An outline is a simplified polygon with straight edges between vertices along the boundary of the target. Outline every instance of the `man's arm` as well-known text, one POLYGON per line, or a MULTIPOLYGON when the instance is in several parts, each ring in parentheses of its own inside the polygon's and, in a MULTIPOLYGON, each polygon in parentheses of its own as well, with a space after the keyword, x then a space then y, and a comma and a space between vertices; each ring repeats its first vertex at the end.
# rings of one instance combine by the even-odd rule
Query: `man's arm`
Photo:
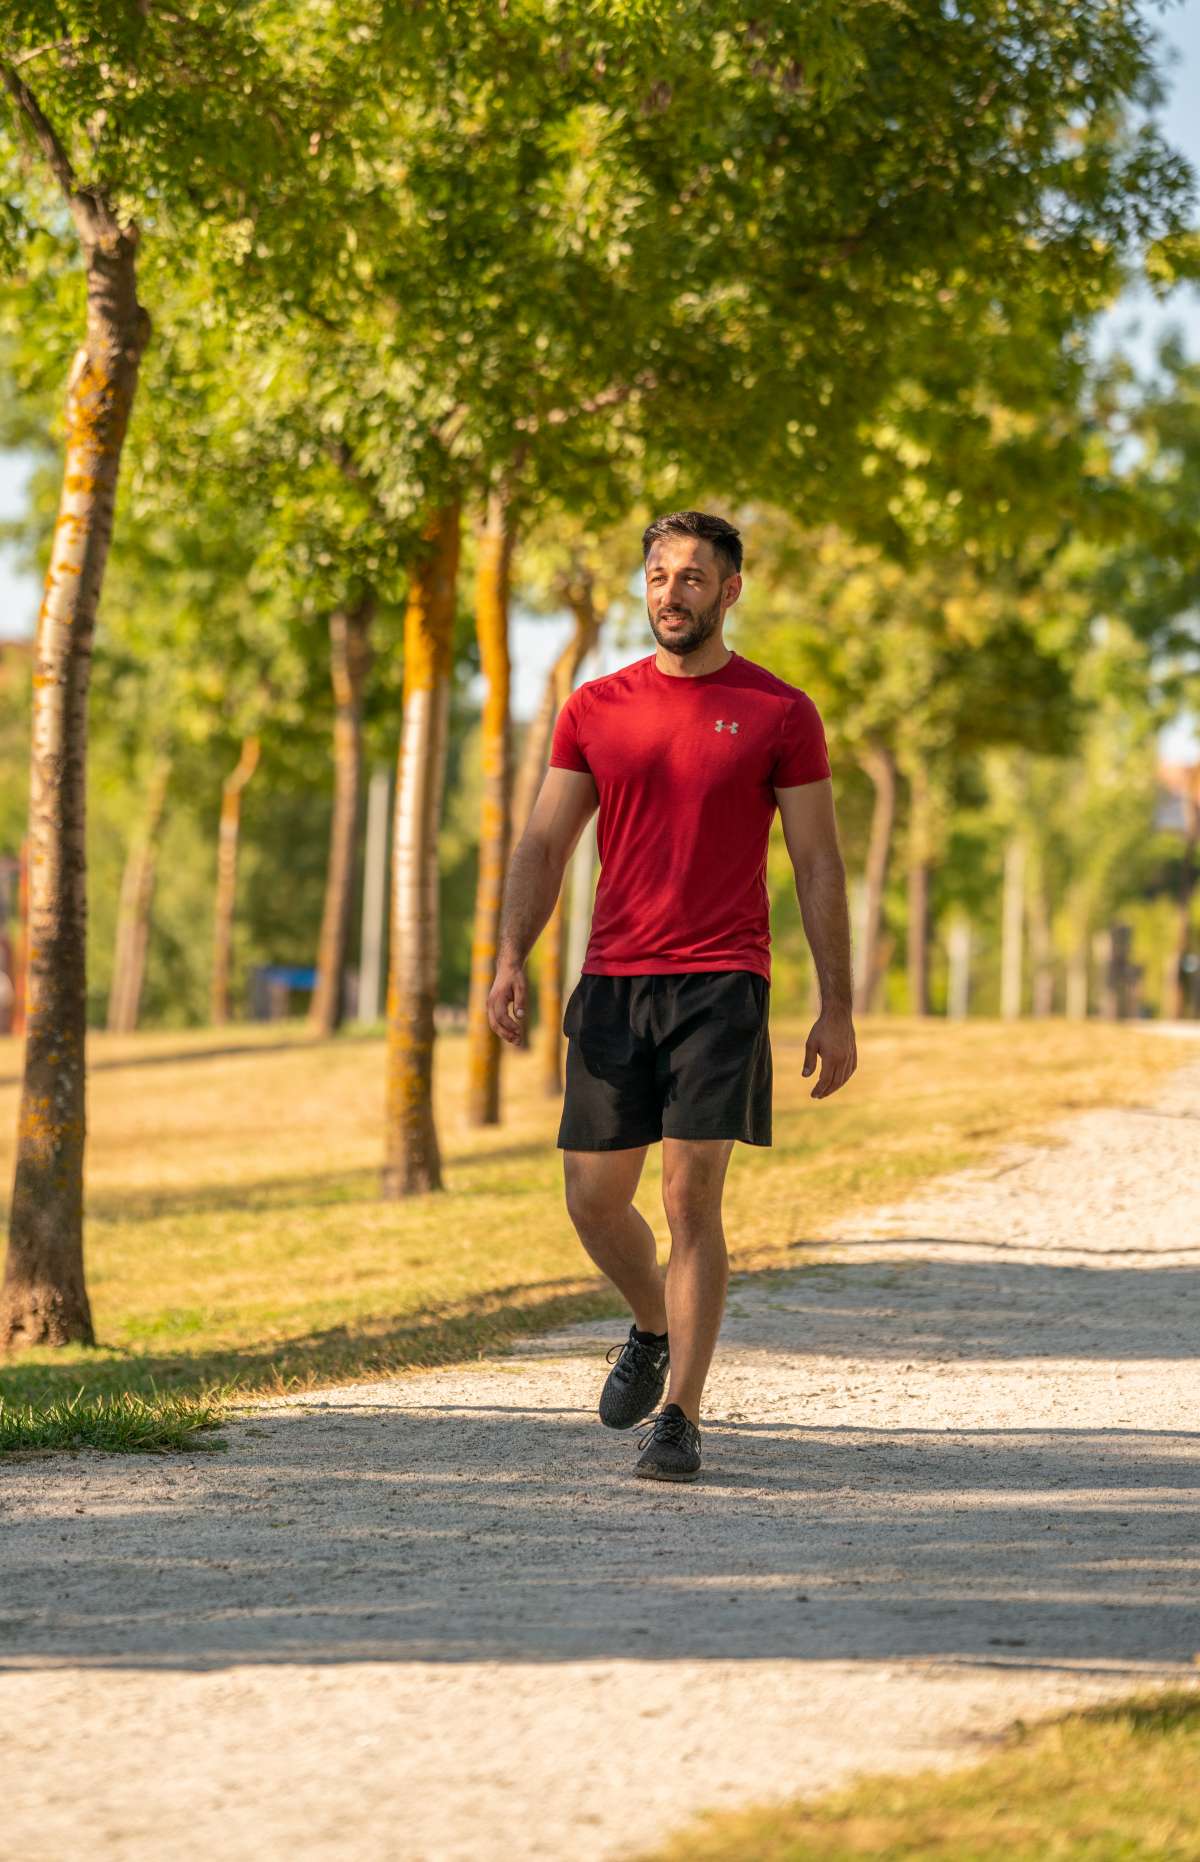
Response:
POLYGON ((527 990, 524 965, 557 900, 566 864, 586 823, 598 805, 598 794, 591 774, 552 766, 548 769, 526 829, 511 856, 505 888, 498 945, 496 975, 488 998, 487 1011, 491 1029, 511 1044, 519 1041, 521 1019, 525 1013, 527 990))
POLYGON ((816 967, 821 997, 821 1012, 808 1037, 803 1073, 811 1076, 820 1058, 821 1073, 811 1097, 823 1099, 840 1088, 858 1066, 852 1015, 852 990, 849 917, 844 868, 838 842, 831 780, 827 779, 776 791, 785 839, 793 866, 803 924, 816 967))

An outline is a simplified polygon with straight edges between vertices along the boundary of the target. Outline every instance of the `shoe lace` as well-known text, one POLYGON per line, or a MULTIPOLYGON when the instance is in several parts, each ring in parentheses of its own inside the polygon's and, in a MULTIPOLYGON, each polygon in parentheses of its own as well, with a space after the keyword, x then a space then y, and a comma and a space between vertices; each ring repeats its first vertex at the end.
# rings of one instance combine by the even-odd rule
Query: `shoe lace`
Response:
POLYGON ((681 1412, 674 1414, 662 1412, 653 1419, 651 1425, 638 1441, 639 1449, 643 1448, 652 1440, 670 1445, 682 1445, 686 1443, 688 1432, 691 1425, 686 1415, 681 1412))
POLYGON ((623 1341, 612 1346, 606 1354, 606 1361, 615 1367, 614 1374, 622 1381, 654 1363, 656 1355, 654 1348, 646 1345, 632 1333, 623 1341))

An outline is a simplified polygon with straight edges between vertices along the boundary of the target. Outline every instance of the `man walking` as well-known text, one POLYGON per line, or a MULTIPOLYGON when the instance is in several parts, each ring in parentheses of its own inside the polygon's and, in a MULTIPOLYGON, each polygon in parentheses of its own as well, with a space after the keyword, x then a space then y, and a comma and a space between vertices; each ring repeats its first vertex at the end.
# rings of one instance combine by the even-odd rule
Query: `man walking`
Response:
POLYGON ((489 1021, 502 1039, 518 1041, 527 998, 524 964, 555 903, 570 854, 596 806, 601 870, 583 973, 565 1008, 566 1086, 560 1130, 567 1208, 586 1251, 628 1301, 633 1322, 599 1399, 602 1423, 631 1429, 668 1397, 634 1471, 641 1477, 694 1480, 701 1466, 700 1403, 723 1312, 729 1270, 720 1204, 733 1142, 770 1145, 772 1068, 768 1029, 770 942, 765 866, 770 825, 778 805, 821 995, 821 1011, 808 1039, 803 1074, 821 1070, 812 1097, 827 1098, 855 1071, 848 914, 824 731, 807 695, 725 646, 723 620, 742 590, 739 531, 720 518, 690 511, 660 517, 643 534, 647 607, 656 653, 574 691, 557 720, 547 776, 509 869, 489 1021), (672 1241, 665 1277, 658 1265, 652 1231, 632 1202, 648 1147, 663 1144, 663 1199, 672 1241))

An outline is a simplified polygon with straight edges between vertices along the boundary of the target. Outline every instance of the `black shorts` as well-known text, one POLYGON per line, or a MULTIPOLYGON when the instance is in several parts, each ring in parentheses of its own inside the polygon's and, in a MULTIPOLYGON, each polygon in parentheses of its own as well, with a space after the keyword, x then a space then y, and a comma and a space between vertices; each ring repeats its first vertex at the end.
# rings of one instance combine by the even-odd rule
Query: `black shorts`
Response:
POLYGON ((603 1151, 635 1147, 669 1138, 733 1139, 763 1147, 771 1143, 772 1064, 768 1030, 769 982, 747 969, 625 976, 583 974, 564 1008, 563 1031, 568 1038, 564 1105, 557 1144, 561 1149, 603 1151))

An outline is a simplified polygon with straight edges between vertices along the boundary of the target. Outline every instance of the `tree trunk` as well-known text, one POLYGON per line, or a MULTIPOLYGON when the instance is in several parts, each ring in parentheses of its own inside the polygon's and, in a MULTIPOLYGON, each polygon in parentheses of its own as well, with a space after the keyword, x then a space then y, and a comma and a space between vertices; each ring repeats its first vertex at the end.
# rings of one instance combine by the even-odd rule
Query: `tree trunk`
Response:
POLYGON ((100 193, 78 193, 65 157, 23 83, 6 67, 2 78, 51 155, 81 237, 86 265, 86 336, 72 363, 67 388, 64 480, 35 644, 30 785, 30 858, 27 1033, 6 1270, 0 1301, 0 1346, 94 1342, 83 1268, 83 1169, 85 1142, 86 908, 85 808, 88 688, 96 612, 111 535, 119 462, 150 322, 136 295, 136 228, 121 228, 100 193))
POLYGON ((511 820, 509 594, 514 527, 510 509, 501 495, 492 493, 479 537, 476 588, 476 630, 486 685, 481 728, 483 784, 479 844, 479 863, 471 957, 468 1017, 468 1122, 475 1127, 500 1123, 501 1042, 487 1020, 487 1000, 495 973, 503 884, 510 842, 511 820))
MULTIPOLYGON (((591 576, 581 569, 563 588, 563 600, 572 612, 575 624, 574 632, 558 656, 546 680, 538 710, 524 740, 516 784, 513 815, 514 842, 523 833, 531 815, 546 771, 553 733, 559 710, 573 689, 581 665, 596 643, 603 618, 596 606, 591 576)), ((558 1039, 561 1044, 561 1002, 548 1004, 541 998, 545 985, 544 972, 539 974, 538 1015, 543 1024, 557 1013, 558 1039)), ((530 1042, 529 1021, 524 1022, 517 1048, 526 1048, 530 1042)), ((561 996, 562 960, 557 971, 561 996)))
POLYGON ((223 783, 218 838, 217 874, 210 1014, 213 1026, 224 1026, 230 1019, 230 985, 240 831, 240 812, 242 792, 254 773, 259 760, 260 746, 258 737, 244 738, 237 765, 223 783))
POLYGON ((875 1006, 881 974, 880 966, 882 907, 890 854, 896 802, 896 769, 891 750, 872 744, 859 757, 860 765, 871 780, 875 793, 865 875, 862 946, 856 968, 854 1007, 856 1015, 868 1012, 875 1006))
POLYGON ((1185 835, 1178 900, 1173 985, 1166 1013, 1173 1019, 1181 1019, 1191 1014, 1194 998, 1190 976, 1185 968, 1185 960, 1191 955, 1193 938, 1192 910, 1196 871, 1197 847, 1200 840, 1200 765, 1186 773, 1183 800, 1185 815, 1185 835))
POLYGON ((1065 1013, 1068 1019, 1083 1020, 1087 1018, 1089 1005, 1089 934, 1084 930, 1073 944, 1067 963, 1065 1013))
POLYGON ((386 768, 373 771, 367 790, 367 811, 357 1018, 360 1023, 374 1023, 379 1018, 382 995, 383 964, 387 938, 385 915, 387 904, 388 852, 392 773, 386 768))
POLYGON ((308 1016, 310 1033, 330 1036, 341 1024, 344 1012, 343 984, 354 890, 356 838, 363 769, 363 697, 371 660, 369 633, 375 607, 374 593, 367 593, 355 605, 333 612, 329 621, 331 674, 335 703, 333 743, 334 797, 323 913, 318 945, 317 976, 308 1016))
POLYGON ((1053 946, 1049 907, 1042 868, 1039 862, 1029 899, 1028 923, 1032 979, 1032 1012, 1035 1017, 1047 1017, 1053 1014, 1055 980, 1053 946))
POLYGON ((561 651, 547 676, 538 710, 524 738, 514 794, 513 817, 514 839, 519 838, 527 825, 546 771, 555 722, 562 703, 572 690, 582 662, 595 645, 601 624, 589 578, 581 575, 564 588, 563 596, 574 617, 574 632, 561 651))
POLYGON ((438 971, 438 836, 441 817, 459 542, 459 508, 456 502, 439 510, 426 531, 426 547, 414 570, 406 612, 403 717, 394 824, 393 885, 388 1000, 386 1127, 383 1194, 391 1199, 442 1187, 440 1156, 433 1107, 434 1012, 438 971))
POLYGON ((1001 1014, 1004 1019, 1016 1019, 1021 1015, 1023 987, 1023 936, 1025 909, 1025 881, 1026 849, 1022 838, 1014 833, 1008 841, 1005 851, 1002 907, 1001 1014))
POLYGON ((129 848, 122 880, 115 945, 114 964, 107 1013, 108 1032, 125 1034, 134 1032, 138 1026, 160 835, 163 824, 171 761, 164 755, 157 759, 151 774, 146 816, 141 829, 129 848))
POLYGON ((972 929, 971 919, 961 911, 952 920, 949 927, 949 968, 947 1014, 953 1019, 965 1019, 970 1013, 972 929))
POLYGON ((928 778, 918 766, 910 776, 910 810, 907 876, 907 947, 906 954, 910 1013, 921 1017, 929 1014, 929 914, 930 836, 928 778))

